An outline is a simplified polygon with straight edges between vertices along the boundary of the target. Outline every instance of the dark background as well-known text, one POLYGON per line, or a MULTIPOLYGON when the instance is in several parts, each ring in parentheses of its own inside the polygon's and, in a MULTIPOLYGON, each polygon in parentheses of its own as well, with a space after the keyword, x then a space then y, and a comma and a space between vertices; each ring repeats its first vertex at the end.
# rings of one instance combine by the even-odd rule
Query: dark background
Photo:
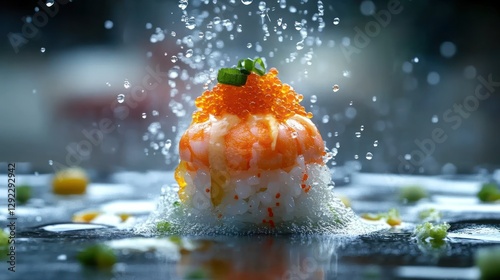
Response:
MULTIPOLYGON (((78 160, 80 166, 106 172, 120 170, 172 169, 176 162, 176 140, 189 121, 189 115, 193 111, 192 100, 203 91, 203 83, 193 79, 197 73, 210 73, 210 69, 233 64, 241 57, 264 56, 268 65, 279 69, 282 81, 292 84, 296 90, 305 95, 303 105, 315 114, 314 118, 329 148, 341 145, 333 162, 339 166, 359 161, 363 171, 426 174, 491 172, 500 166, 499 131, 500 88, 494 92, 454 128, 456 123, 444 120, 445 112, 474 94, 480 76, 499 81, 500 17, 498 5, 490 1, 401 1, 403 12, 391 16, 389 23, 370 39, 369 44, 348 59, 342 52, 342 43, 349 37, 351 46, 355 45, 356 28, 363 30, 374 18, 361 12, 364 1, 323 1, 325 26, 321 33, 312 17, 318 12, 318 1, 287 1, 287 7, 283 10, 276 1, 267 1, 268 15, 264 19, 271 34, 265 41, 257 0, 247 7, 239 1, 219 1, 206 4, 199 1, 189 1, 186 13, 201 19, 194 30, 186 29, 177 1, 76 1, 59 6, 59 11, 16 51, 9 39, 9 34, 21 32, 27 18, 36 14, 37 1, 6 1, 0 9, 0 112, 0 162, 13 161, 29 162, 29 170, 50 173, 54 168, 50 161, 67 165, 68 148, 86 139, 82 131, 93 131, 104 118, 111 120, 115 128, 78 160), (185 70, 191 78, 184 80, 178 78, 166 79, 122 119, 110 108, 118 94, 130 94, 123 85, 126 79, 134 86, 141 83, 147 66, 167 72, 177 66, 179 71, 185 70), (199 31, 205 32, 205 38, 195 41, 193 48, 195 55, 205 55, 205 63, 195 67, 186 57, 174 63, 171 55, 184 54, 189 47, 176 41, 191 35, 195 38, 199 31), (415 144, 415 140, 430 139, 435 128, 442 129, 448 138, 442 143, 433 143, 434 149, 427 155, 415 144), (293 21, 307 19, 308 39, 313 41, 302 50, 294 49, 300 38, 293 21), (211 29, 206 26, 215 17, 229 20, 235 25, 242 24, 243 32, 211 29), (443 56, 439 47, 445 42, 451 42, 457 49, 452 57, 443 56), (165 39, 155 43, 150 40, 157 27, 165 33, 165 39), (439 74, 439 82, 431 85, 426 79, 431 71, 439 74), (175 104, 184 104, 185 115, 174 112, 175 104), (206 31, 217 33, 216 39, 207 40, 206 31), (277 24, 279 17, 289 25, 286 30, 277 24), (161 151, 168 138, 173 143, 170 149, 161 151), (290 13, 290 5, 308 13, 290 13), (168 80, 174 81, 179 94, 172 94, 172 85, 168 80), (284 39, 281 43, 274 27, 283 32, 284 39), (211 59, 207 47, 210 42, 215 55, 211 59), (331 92, 334 84, 341 86, 339 92, 331 92), (218 39, 225 43, 222 48, 215 47, 218 39), (107 20, 113 23, 112 28, 104 28, 107 20), (373 160, 365 159, 368 152, 373 153, 373 160), (332 24, 335 17, 341 18, 338 25, 332 24), (403 71, 404 65, 411 68, 410 72, 403 71), (418 159, 419 153, 424 154, 426 159, 418 159)), ((387 9, 387 1, 373 1, 376 13, 387 9)))

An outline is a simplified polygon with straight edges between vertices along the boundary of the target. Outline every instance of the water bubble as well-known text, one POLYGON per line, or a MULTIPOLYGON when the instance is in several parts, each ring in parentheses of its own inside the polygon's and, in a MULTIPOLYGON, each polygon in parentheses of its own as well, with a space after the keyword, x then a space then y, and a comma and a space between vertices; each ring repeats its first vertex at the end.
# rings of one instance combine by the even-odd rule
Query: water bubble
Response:
POLYGON ((187 21, 186 19, 185 25, 187 29, 192 30, 196 27, 195 17, 190 17, 187 21))
POLYGON ((413 69, 413 65, 409 62, 407 61, 403 63, 402 68, 403 72, 407 73, 411 73, 413 69))
POLYGON ((443 42, 440 46, 440 52, 442 56, 446 58, 450 58, 454 56, 456 52, 456 47, 454 43, 450 42, 443 42))
POLYGON ((348 70, 343 70, 343 76, 347 78, 349 78, 351 75, 350 71, 348 70))
POLYGON ((310 102, 312 103, 316 103, 317 101, 317 96, 316 95, 312 95, 310 98, 310 102))
POLYGON ((188 1, 186 0, 179 0, 178 6, 181 10, 185 10, 186 9, 188 5, 188 1))
POLYGON ((166 150, 170 149, 171 145, 172 145, 172 141, 169 139, 166 140, 164 145, 165 149, 168 149, 166 150))
POLYGON ((118 103, 123 103, 125 99, 125 95, 123 94, 119 94, 118 93, 117 98, 118 103))
POLYGON ((366 157, 367 160, 371 160, 373 158, 373 154, 371 152, 367 152, 366 157))
POLYGON ((356 138, 360 138, 361 136, 361 132, 355 132, 355 134, 356 138))
POLYGON ((329 115, 324 115, 322 118, 322 123, 326 123, 324 124, 328 123, 330 118, 329 115))
POLYGON ((359 157, 356 153, 354 156, 354 159, 359 159, 359 157))
POLYGON ((158 116, 159 114, 160 113, 156 110, 153 110, 152 113, 153 116, 158 116))
POLYGON ((376 102, 377 100, 377 96, 373 96, 372 99, 373 102, 376 102))
POLYGON ((236 31, 239 33, 243 32, 242 31, 242 25, 240 24, 238 24, 236 28, 236 31))
POLYGON ((176 57, 175 55, 171 57, 171 62, 176 63, 178 60, 177 55, 176 57))
POLYGON ((49 160, 48 163, 48 164, 52 166, 53 164, 53 160, 49 160))
POLYGON ((104 25, 105 29, 109 29, 113 28, 114 23, 110 20, 106 20, 104 23, 104 25))
POLYGON ((375 140, 373 144, 374 147, 377 147, 378 145, 378 140, 375 140))
POLYGON ((294 26, 296 30, 301 30, 302 28, 302 23, 298 21, 295 21, 294 26))
POLYGON ((247 43, 246 47, 247 45, 247 48, 251 48, 252 46, 252 44, 251 43, 247 43))
POLYGON ((364 125, 361 125, 360 127, 360 131, 364 131, 364 125))
POLYGON ((171 31, 171 33, 170 33, 172 37, 175 37, 176 36, 176 32, 175 31, 171 31))
POLYGON ((281 26, 282 24, 283 19, 282 18, 278 18, 277 22, 278 26, 281 26))
POLYGON ((432 123, 438 123, 439 119, 437 115, 433 115, 431 119, 432 123))
POLYGON ((142 113, 142 118, 145 119, 146 119, 147 115, 146 113, 142 113))
POLYGON ((298 42, 296 45, 296 49, 298 50, 302 50, 304 47, 304 42, 302 41, 298 42))
POLYGON ((349 106, 352 106, 353 105, 353 101, 352 100, 349 102, 349 106))
POLYGON ((254 1, 252 0, 241 0, 241 2, 245 5, 249 5, 254 1))
POLYGON ((337 16, 335 19, 334 17, 333 23, 334 25, 338 25, 340 21, 340 20, 337 16))
POLYGON ((431 85, 435 85, 439 83, 440 81, 440 75, 436 72, 429 72, 427 76, 427 82, 431 85))
POLYGON ((124 84, 124 88, 126 89, 129 89, 131 85, 129 81, 127 80, 125 80, 123 86, 124 84))
POLYGON ((405 154, 404 157, 405 160, 411 160, 412 157, 411 154, 405 154))
POLYGON ((188 58, 192 57, 193 53, 193 50, 192 49, 188 49, 185 54, 186 57, 188 58))
POLYGON ((476 77, 477 73, 476 68, 474 66, 470 65, 466 67, 465 67, 463 72, 466 79, 472 79, 476 77))
POLYGON ((46 50, 43 46, 40 50, 43 54, 46 50))
POLYGON ((219 17, 214 17, 213 19, 213 23, 217 25, 220 24, 221 20, 221 18, 219 17))
POLYGON ((412 60, 412 62, 417 63, 419 62, 419 58, 418 57, 414 57, 412 60))
POLYGON ((46 2, 46 6, 49 7, 53 6, 55 2, 55 0, 47 0, 46 2))
POLYGON ((108 82, 106 82, 106 85, 109 87, 111 87, 111 84, 108 82))
POLYGON ((375 5, 372 1, 366 0, 368 1, 363 1, 360 6, 360 10, 362 14, 366 16, 371 15, 375 13, 375 5))
POLYGON ((200 31, 198 34, 198 35, 200 39, 204 37, 204 33, 200 31))
POLYGON ((151 29, 152 28, 152 24, 148 22, 147 24, 146 22, 145 28, 147 29, 151 29))
POLYGON ((333 92, 338 92, 340 88, 336 83, 335 86, 334 84, 332 88, 333 92))

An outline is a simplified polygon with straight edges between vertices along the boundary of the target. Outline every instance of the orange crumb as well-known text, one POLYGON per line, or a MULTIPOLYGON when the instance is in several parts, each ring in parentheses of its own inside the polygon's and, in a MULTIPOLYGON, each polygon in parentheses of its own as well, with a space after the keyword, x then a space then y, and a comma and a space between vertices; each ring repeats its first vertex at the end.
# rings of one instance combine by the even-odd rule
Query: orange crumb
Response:
POLYGON ((207 193, 210 192, 210 191, 207 187, 205 190, 207 193))
POLYGON ((279 199, 280 197, 280 193, 277 193, 275 197, 277 198, 275 199, 279 199))
POLYGON ((234 199, 237 200, 238 200, 239 196, 238 198, 238 195, 234 195, 234 199))
POLYGON ((269 217, 273 217, 273 213, 272 208, 268 207, 267 211, 268 209, 268 213, 269 217))
POLYGON ((302 179, 302 181, 306 181, 308 178, 308 174, 306 173, 304 173, 302 179))

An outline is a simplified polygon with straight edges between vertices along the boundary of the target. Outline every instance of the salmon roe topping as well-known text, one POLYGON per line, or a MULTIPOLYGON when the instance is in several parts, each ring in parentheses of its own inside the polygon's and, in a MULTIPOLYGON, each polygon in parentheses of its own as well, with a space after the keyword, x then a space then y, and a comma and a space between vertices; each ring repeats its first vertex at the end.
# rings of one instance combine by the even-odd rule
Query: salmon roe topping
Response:
POLYGON ((271 114, 279 121, 285 120, 296 114, 311 118, 312 114, 306 112, 304 107, 298 103, 302 102, 303 96, 296 93, 290 85, 282 83, 277 76, 278 72, 276 68, 272 68, 267 74, 260 76, 252 72, 248 77, 245 85, 241 86, 236 86, 218 83, 212 90, 207 90, 195 100, 195 105, 200 109, 193 114, 193 122, 198 123, 208 120, 209 114, 218 117, 227 114, 232 114, 244 119, 250 115, 261 114, 271 114))

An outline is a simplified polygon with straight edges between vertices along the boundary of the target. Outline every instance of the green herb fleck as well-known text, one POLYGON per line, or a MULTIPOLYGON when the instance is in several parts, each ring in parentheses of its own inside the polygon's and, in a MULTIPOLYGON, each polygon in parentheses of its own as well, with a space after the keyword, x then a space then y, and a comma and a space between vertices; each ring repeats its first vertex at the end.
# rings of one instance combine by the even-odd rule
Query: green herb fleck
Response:
POLYGON ((21 204, 25 204, 31 197, 32 192, 32 188, 30 186, 26 185, 21 185, 16 188, 16 200, 21 204))
POLYGON ((100 244, 96 244, 86 248, 77 255, 77 258, 80 263, 86 266, 90 266, 97 267, 103 269, 108 269, 112 267, 116 262, 116 256, 113 250, 109 247, 105 245, 100 244))
POLYGON ((446 238, 448 229, 451 227, 448 223, 437 224, 435 225, 429 222, 424 222, 426 223, 417 225, 415 229, 413 234, 419 239, 424 240, 428 238, 430 238, 436 240, 443 240, 446 238))
POLYGON ((500 190, 497 184, 493 183, 486 183, 484 184, 483 184, 481 189, 477 194, 477 196, 481 201, 486 202, 493 202, 499 200, 500 200, 500 190))
POLYGON ((161 234, 167 234, 171 233, 172 229, 172 226, 170 222, 164 221, 159 221, 161 222, 157 222, 156 227, 157 231, 161 234))
POLYGON ((414 203, 418 201, 423 198, 427 197, 428 195, 426 189, 420 186, 407 186, 400 189, 400 199, 406 202, 410 203, 414 203))
POLYGON ((174 207, 179 207, 181 205, 179 201, 175 201, 173 204, 174 207))

